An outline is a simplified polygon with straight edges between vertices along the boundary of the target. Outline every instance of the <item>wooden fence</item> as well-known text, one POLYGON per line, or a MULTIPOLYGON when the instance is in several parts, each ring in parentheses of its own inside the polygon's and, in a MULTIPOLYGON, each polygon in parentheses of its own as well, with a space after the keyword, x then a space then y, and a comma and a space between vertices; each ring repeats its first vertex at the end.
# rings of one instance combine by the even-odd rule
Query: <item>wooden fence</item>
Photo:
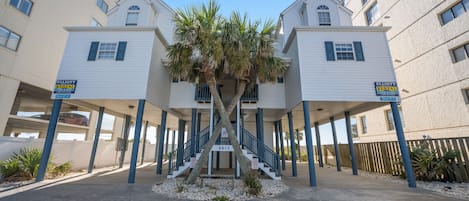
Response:
MULTIPOLYGON (((390 141, 388 142, 360 143, 354 144, 356 158, 358 169, 371 172, 395 175, 400 175, 404 173, 404 169, 401 163, 401 152, 397 141, 390 141)), ((437 157, 441 157, 445 153, 450 150, 458 151, 460 153, 456 159, 453 167, 456 171, 455 175, 455 180, 459 182, 469 182, 469 137, 462 138, 451 138, 422 140, 413 140, 407 141, 408 148, 412 151, 424 142, 429 142, 429 149, 436 154, 437 157)), ((351 158, 349 152, 348 144, 340 144, 339 149, 341 165, 345 167, 351 167, 351 158)), ((324 160, 326 164, 335 166, 335 151, 333 145, 323 145, 324 160)))

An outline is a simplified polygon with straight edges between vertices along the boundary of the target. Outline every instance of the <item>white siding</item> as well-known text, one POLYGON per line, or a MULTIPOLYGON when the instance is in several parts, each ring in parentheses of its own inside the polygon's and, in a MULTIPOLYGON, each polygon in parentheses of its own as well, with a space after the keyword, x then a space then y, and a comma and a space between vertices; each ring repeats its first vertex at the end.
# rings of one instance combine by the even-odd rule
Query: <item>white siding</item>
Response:
POLYGON ((127 1, 122 1, 119 6, 114 9, 116 10, 111 10, 109 15, 109 19, 107 25, 108 26, 126 26, 126 22, 128 10, 130 6, 135 5, 139 6, 140 10, 138 18, 138 26, 152 26, 154 22, 155 14, 154 10, 146 1, 138 0, 125 0, 127 1))
POLYGON ((195 95, 195 84, 187 82, 180 82, 176 83, 171 83, 171 87, 169 106, 172 108, 195 108, 197 107, 197 103, 194 99, 195 95))
POLYGON ((160 108, 164 110, 168 108, 170 93, 170 86, 171 82, 170 77, 162 62, 162 59, 165 58, 166 53, 166 49, 161 41, 157 37, 154 41, 153 50, 151 59, 150 76, 149 74, 147 93, 147 101, 160 108))
POLYGON ((316 101, 353 101, 376 102, 381 100, 375 95, 374 82, 379 81, 395 81, 395 77, 385 36, 383 32, 322 32, 300 31, 297 33, 298 41, 302 41, 299 45, 300 71, 302 95, 303 100, 316 101), (365 62, 353 61, 326 61, 326 54, 324 44, 325 41, 352 43, 354 41, 361 41, 363 47, 365 62))
POLYGON ((263 108, 277 108, 281 109, 285 108, 285 86, 284 84, 272 83, 262 83, 264 84, 259 84, 259 100, 257 104, 258 107, 263 108))
POLYGON ((285 91, 286 107, 287 109, 291 109, 297 105, 302 99, 301 94, 301 83, 300 76, 298 48, 297 39, 295 38, 292 43, 290 48, 287 54, 288 57, 292 59, 292 61, 291 65, 285 74, 285 86, 286 90, 285 91))
POLYGON ((152 55, 153 41, 155 37, 154 31, 117 31, 115 32, 70 32, 69 39, 64 54, 61 67, 58 74, 57 80, 77 80, 77 85, 76 92, 70 97, 73 99, 144 99, 146 96, 150 65, 152 55), (112 42, 127 41, 127 46, 124 61, 106 60, 87 61, 90 45, 92 41, 107 42, 112 42))

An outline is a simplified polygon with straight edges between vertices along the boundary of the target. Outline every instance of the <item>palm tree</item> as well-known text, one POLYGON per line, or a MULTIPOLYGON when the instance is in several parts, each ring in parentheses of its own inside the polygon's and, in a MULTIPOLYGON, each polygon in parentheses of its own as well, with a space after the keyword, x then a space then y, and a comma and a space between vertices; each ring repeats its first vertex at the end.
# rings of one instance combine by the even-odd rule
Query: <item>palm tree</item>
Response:
POLYGON ((216 125, 214 134, 210 139, 186 182, 193 184, 199 175, 203 165, 207 163, 208 156, 220 133, 221 127, 226 127, 229 139, 240 165, 241 171, 244 175, 250 171, 248 159, 243 155, 232 126, 229 117, 243 94, 246 88, 254 86, 258 79, 260 82, 273 81, 287 69, 282 59, 274 56, 274 49, 273 45, 275 38, 274 34, 275 25, 271 19, 262 25, 257 21, 253 22, 249 21, 246 15, 243 16, 236 12, 232 14, 230 18, 226 19, 219 14, 220 6, 213 0, 206 5, 177 10, 175 18, 176 28, 176 43, 170 46, 168 52, 169 63, 167 68, 170 75, 175 78, 184 78, 194 82, 198 79, 199 83, 204 82, 208 85, 213 98, 216 109, 221 119, 220 123, 216 125), (236 94, 226 107, 223 103, 216 85, 226 77, 233 77, 237 83, 236 94))

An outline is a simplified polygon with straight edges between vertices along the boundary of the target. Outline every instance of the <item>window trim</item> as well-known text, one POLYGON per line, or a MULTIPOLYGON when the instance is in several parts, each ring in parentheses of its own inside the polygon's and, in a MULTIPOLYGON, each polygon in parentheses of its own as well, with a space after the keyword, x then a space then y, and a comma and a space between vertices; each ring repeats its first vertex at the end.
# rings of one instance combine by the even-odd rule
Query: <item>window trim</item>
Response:
POLYGON ((107 14, 109 10, 109 6, 105 0, 96 0, 96 4, 100 10, 106 14, 107 14), (105 8, 102 6, 105 5, 105 8))
POLYGON ((367 8, 364 13, 365 15, 365 19, 368 26, 372 25, 377 19, 379 19, 380 16, 378 8, 378 2, 376 1, 368 7, 367 8), (376 5, 377 12, 375 13, 377 13, 375 19, 370 22, 368 18, 368 12, 372 10, 376 5))
POLYGON ((9 0, 9 3, 8 4, 27 16, 31 16, 30 15, 32 11, 33 5, 34 7, 34 2, 31 0, 18 0, 18 5, 15 6, 11 4, 11 0, 9 0), (23 10, 21 10, 22 5, 21 7, 21 5, 25 2, 23 1, 28 1, 30 4, 30 6, 27 13, 23 12, 23 10))
POLYGON ((360 121, 361 132, 362 134, 366 134, 368 133, 367 131, 367 127, 368 129, 367 124, 366 115, 361 116, 359 117, 360 121))
POLYGON ((22 38, 22 36, 21 35, 17 33, 12 31, 9 29, 5 27, 0 25, 0 28, 2 28, 9 32, 8 33, 7 39, 5 43, 5 45, 1 45, 0 43, 0 47, 3 47, 12 51, 17 52, 19 48, 22 38), (8 44, 9 39, 10 41, 10 36, 13 34, 19 37, 18 41, 16 45, 15 49, 13 49, 7 46, 8 44))
POLYGON ((457 18, 462 15, 464 15, 464 13, 468 13, 469 12, 469 8, 467 7, 466 6, 464 2, 468 0, 460 0, 456 2, 455 2, 446 8, 441 11, 441 12, 437 14, 437 16, 439 19, 441 26, 444 26, 457 18), (459 5, 460 3, 464 11, 465 12, 458 16, 456 16, 453 10, 457 5, 459 5), (443 21, 443 14, 448 13, 446 12, 450 12, 452 17, 453 18, 445 23, 444 19, 443 21))
POLYGON ((458 63, 465 60, 469 59, 469 50, 468 45, 469 47, 469 42, 466 42, 461 45, 457 46, 456 47, 449 50, 453 63, 458 63), (455 54, 455 50, 462 48, 465 52, 465 58, 461 60, 457 61, 455 54))
POLYGON ((323 5, 319 5, 316 9, 316 11, 318 18, 318 22, 319 26, 331 26, 332 24, 331 15, 330 17, 330 12, 329 8, 325 5, 321 4, 323 5), (321 19, 320 14, 323 14, 321 13, 327 14, 328 18, 328 22, 322 22, 321 19))
POLYGON ((461 89, 461 91, 463 95, 464 100, 466 105, 469 105, 469 87, 461 89))

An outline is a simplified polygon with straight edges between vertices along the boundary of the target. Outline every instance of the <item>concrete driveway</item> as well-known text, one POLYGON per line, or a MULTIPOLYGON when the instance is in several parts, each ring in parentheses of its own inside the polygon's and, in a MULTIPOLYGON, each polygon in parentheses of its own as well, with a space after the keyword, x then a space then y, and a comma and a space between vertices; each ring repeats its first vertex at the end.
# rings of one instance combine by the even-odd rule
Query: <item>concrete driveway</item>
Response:
MULTIPOLYGON (((406 200, 417 201, 438 200, 451 201, 456 199, 441 196, 429 191, 421 189, 410 189, 405 185, 395 184, 386 182, 371 178, 359 176, 353 176, 344 172, 337 173, 334 168, 317 168, 318 184, 316 188, 309 187, 309 182, 307 170, 307 163, 300 163, 299 168, 298 177, 291 177, 291 171, 288 167, 283 173, 283 180, 290 188, 290 190, 276 197, 275 200, 327 200, 348 201, 355 200, 359 201, 374 200, 406 200)), ((128 172, 124 171, 115 173, 105 172, 98 173, 87 178, 61 184, 50 184, 39 188, 35 188, 5 197, 0 192, 0 200, 11 201, 87 201, 142 201, 146 200, 151 201, 165 201, 174 200, 152 192, 151 189, 153 184, 163 182, 166 176, 156 176, 155 171, 155 165, 150 165, 137 170, 136 184, 128 185, 127 180, 128 172)), ((290 168, 290 163, 286 165, 290 168)))

